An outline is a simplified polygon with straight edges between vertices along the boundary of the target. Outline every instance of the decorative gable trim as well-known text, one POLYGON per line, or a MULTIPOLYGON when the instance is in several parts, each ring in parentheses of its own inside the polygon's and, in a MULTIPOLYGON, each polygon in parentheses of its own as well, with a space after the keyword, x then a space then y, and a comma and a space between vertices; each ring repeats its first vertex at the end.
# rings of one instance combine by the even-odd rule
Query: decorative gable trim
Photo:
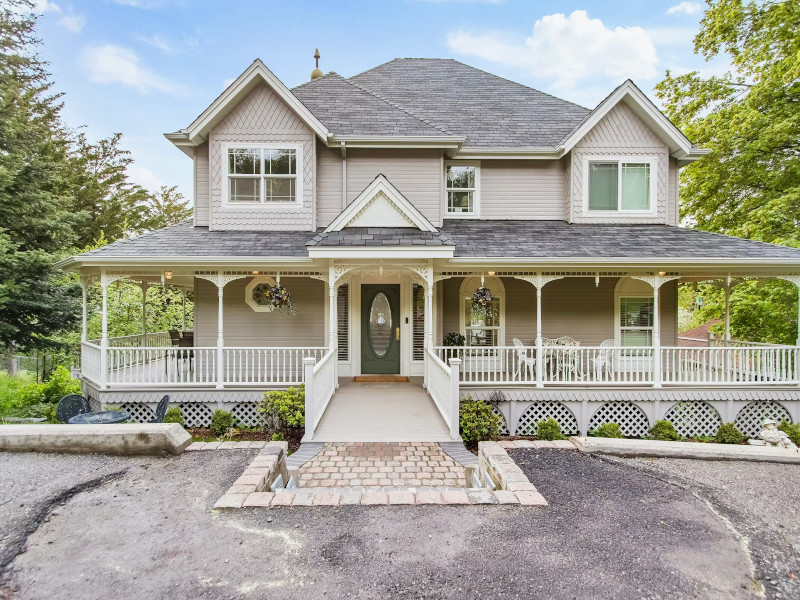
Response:
POLYGON ((696 160, 709 153, 708 149, 695 148, 685 136, 652 102, 631 80, 626 80, 593 110, 576 130, 559 146, 558 150, 560 155, 567 153, 620 102, 624 101, 640 119, 668 144, 672 157, 687 162, 696 160))
POLYGON ((383 174, 379 174, 331 223, 324 232, 339 231, 348 227, 414 227, 423 231, 434 232, 438 231, 429 220, 416 209, 383 174))
POLYGON ((261 60, 256 59, 217 99, 186 128, 174 133, 164 135, 178 147, 189 145, 195 146, 205 141, 211 129, 227 114, 228 110, 239 102, 260 83, 266 83, 278 96, 304 123, 326 142, 331 134, 328 130, 299 100, 264 64, 261 60))

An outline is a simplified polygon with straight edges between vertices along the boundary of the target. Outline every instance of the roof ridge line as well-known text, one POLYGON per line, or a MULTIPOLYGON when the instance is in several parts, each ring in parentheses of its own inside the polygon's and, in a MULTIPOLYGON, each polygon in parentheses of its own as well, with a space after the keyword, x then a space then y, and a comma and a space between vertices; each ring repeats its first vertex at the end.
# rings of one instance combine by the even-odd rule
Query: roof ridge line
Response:
POLYGON ((338 76, 341 78, 347 80, 343 76, 334 71, 329 71, 321 76, 316 78, 300 84, 290 89, 290 91, 295 92, 293 91, 300 88, 311 84, 318 80, 323 79, 329 76, 334 75, 338 76))
POLYGON ((371 90, 353 82, 348 78, 343 78, 347 83, 360 90, 371 95, 387 104, 424 123, 448 135, 452 136, 457 135, 444 128, 429 121, 423 117, 402 106, 395 103, 375 92, 371 90))

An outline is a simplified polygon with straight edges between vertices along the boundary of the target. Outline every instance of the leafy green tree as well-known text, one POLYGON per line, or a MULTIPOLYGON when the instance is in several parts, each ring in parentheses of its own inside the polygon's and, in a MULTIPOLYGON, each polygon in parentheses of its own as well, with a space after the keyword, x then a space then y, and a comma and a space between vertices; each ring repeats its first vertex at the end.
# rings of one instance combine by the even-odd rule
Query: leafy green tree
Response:
MULTIPOLYGON (((800 103, 800 5, 798 0, 771 1, 710 0, 695 42, 695 52, 710 60, 723 55, 731 61, 732 70, 724 75, 704 77, 697 71, 675 76, 668 71, 664 80, 656 86, 657 95, 662 99, 667 115, 698 145, 711 149, 711 154, 683 169, 681 176, 682 219, 698 228, 768 242, 800 247, 800 103)), ((796 292, 785 283, 772 281, 761 284, 750 282, 734 289, 733 296, 748 310, 736 310, 736 301, 732 305, 732 330, 735 337, 794 343, 797 309, 796 292)), ((718 294, 710 294, 715 303, 706 307, 718 317, 722 311, 718 294)))
POLYGON ((192 215, 192 209, 183 195, 177 191, 177 186, 161 186, 159 191, 149 195, 147 206, 147 218, 146 225, 148 229, 156 229, 176 224, 185 220, 192 215))
MULTIPOLYGON (((46 346, 53 343, 52 334, 74 325, 78 317, 75 288, 65 283, 64 275, 54 269, 53 263, 57 253, 73 242, 74 215, 68 208, 69 183, 67 175, 67 138, 59 118, 61 108, 60 97, 50 92, 51 84, 44 65, 35 52, 38 42, 34 35, 36 20, 30 12, 31 3, 24 0, 6 0, 0 4, 0 222, 4 228, 0 234, 0 343, 11 357, 17 351, 46 346)), ((13 373, 16 366, 12 358, 8 370, 13 373)))

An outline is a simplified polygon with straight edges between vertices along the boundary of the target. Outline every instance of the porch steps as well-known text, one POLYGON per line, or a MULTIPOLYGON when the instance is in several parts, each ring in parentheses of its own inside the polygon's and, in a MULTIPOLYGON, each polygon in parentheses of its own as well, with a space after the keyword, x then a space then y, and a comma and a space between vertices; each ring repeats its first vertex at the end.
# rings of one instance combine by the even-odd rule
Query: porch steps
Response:
POLYGON ((313 436, 313 442, 432 442, 451 441, 448 429, 433 401, 423 387, 415 382, 393 383, 358 383, 341 379, 339 387, 330 402, 313 436))

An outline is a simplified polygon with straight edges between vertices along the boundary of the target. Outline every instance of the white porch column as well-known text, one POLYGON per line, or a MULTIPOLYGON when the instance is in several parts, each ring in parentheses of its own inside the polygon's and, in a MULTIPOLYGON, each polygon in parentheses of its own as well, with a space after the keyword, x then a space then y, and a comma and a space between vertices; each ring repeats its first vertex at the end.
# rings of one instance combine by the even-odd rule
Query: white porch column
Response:
POLYGON ((223 302, 224 282, 221 270, 218 275, 218 280, 217 284, 218 292, 218 327, 217 350, 217 377, 216 388, 221 390, 224 386, 224 367, 223 363, 224 357, 224 315, 223 302))
POLYGON ((329 291, 329 349, 337 353, 333 358, 333 363, 335 387, 339 387, 338 380, 338 323, 337 300, 337 292, 338 288, 337 283, 334 260, 330 260, 329 265, 328 283, 329 291))
POLYGON ((724 336, 725 346, 728 347, 731 340, 730 329, 730 299, 731 277, 729 274, 726 279, 724 287, 725 305, 725 327, 724 336))
POLYGON ((101 334, 100 373, 100 385, 101 389, 107 389, 108 367, 108 331, 107 308, 107 291, 108 287, 111 282, 105 271, 101 269, 101 276, 100 280, 101 288, 101 334))
POLYGON ((660 284, 658 275, 655 275, 653 289, 654 306, 653 323, 653 346, 654 350, 653 367, 653 387, 659 388, 662 387, 662 363, 660 339, 660 303, 659 292, 660 284))
POLYGON ((429 261, 425 279, 426 281, 426 290, 424 312, 425 347, 432 350, 433 346, 433 304, 434 282, 432 261, 429 261))
POLYGON ((544 360, 543 351, 542 328, 542 286, 536 286, 536 359, 535 363, 536 375, 536 387, 540 388, 543 387, 543 366, 544 360))

